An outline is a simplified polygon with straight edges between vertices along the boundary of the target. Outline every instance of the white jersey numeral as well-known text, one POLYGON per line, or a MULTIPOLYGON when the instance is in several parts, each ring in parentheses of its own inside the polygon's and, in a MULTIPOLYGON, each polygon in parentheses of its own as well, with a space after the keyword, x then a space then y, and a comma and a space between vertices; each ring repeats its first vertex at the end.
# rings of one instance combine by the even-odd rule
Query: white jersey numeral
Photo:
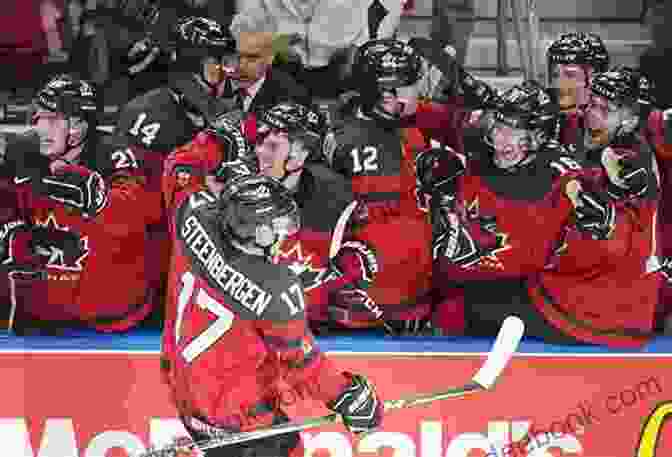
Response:
POLYGON ((369 172, 378 170, 378 149, 373 146, 366 146, 360 151, 359 147, 351 150, 351 155, 353 159, 353 173, 369 172))
POLYGON ((179 344, 181 337, 181 328, 184 314, 189 304, 192 303, 197 305, 202 310, 210 312, 217 317, 204 331, 190 341, 181 352, 181 354, 187 363, 190 363, 200 355, 216 343, 225 333, 231 329, 235 317, 233 313, 212 297, 203 289, 199 289, 194 302, 190 302, 194 293, 195 278, 193 274, 189 272, 185 272, 182 276, 182 287, 178 299, 178 305, 175 329, 175 338, 176 344, 179 344))
POLYGON ((147 113, 143 112, 138 115, 138 116, 133 126, 129 129, 129 133, 136 137, 142 135, 140 141, 147 146, 150 146, 156 138, 158 133, 161 128, 161 124, 158 122, 153 122, 143 125, 147 117, 147 113))
POLYGON ((303 291, 302 287, 298 284, 294 284, 288 288, 289 295, 287 292, 283 292, 280 297, 286 303, 290 310, 290 314, 293 316, 301 311, 305 310, 305 303, 303 291), (292 300, 290 294, 295 297, 296 297, 296 301, 292 300))
POLYGON ((111 157, 114 164, 115 169, 138 168, 138 162, 130 148, 124 149, 113 152, 111 157))

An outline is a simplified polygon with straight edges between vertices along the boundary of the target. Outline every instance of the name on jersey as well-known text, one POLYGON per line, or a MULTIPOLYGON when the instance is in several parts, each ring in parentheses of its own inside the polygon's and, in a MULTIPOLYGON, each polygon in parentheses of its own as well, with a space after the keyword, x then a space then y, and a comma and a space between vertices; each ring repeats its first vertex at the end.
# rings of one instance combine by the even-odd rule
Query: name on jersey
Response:
POLYGON ((210 276, 222 289, 246 308, 260 317, 272 299, 272 295, 262 289, 247 277, 227 264, 214 243, 196 217, 192 215, 187 218, 182 227, 182 235, 188 248, 203 265, 210 276))

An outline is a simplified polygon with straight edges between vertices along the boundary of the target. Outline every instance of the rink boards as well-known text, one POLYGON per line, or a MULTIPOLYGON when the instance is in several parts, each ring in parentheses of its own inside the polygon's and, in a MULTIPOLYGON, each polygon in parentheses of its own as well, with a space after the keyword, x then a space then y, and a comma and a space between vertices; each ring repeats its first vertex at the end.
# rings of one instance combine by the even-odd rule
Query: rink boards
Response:
MULTIPOLYGON (((587 347, 572 348, 525 341, 494 391, 387 414, 382 430, 355 442, 338 425, 303 433, 308 457, 347 457, 379 454, 388 457, 503 457, 507 456, 662 457, 672 455, 672 410, 672 356, 672 339, 658 339, 641 351, 619 352, 587 347)), ((78 333, 67 337, 11 338, 0 341, 0 371, 3 387, 0 391, 0 436, 3 440, 3 457, 114 457, 139 454, 151 443, 158 445, 183 432, 159 375, 159 334, 143 332, 121 337, 78 333)), ((360 337, 353 338, 334 337, 320 340, 321 347, 331 355, 340 368, 367 374, 385 399, 443 390, 465 383, 483 361, 492 341, 443 338, 403 339, 360 337)), ((327 413, 320 405, 301 402, 289 391, 281 396, 286 409, 297 417, 310 417, 327 413)))

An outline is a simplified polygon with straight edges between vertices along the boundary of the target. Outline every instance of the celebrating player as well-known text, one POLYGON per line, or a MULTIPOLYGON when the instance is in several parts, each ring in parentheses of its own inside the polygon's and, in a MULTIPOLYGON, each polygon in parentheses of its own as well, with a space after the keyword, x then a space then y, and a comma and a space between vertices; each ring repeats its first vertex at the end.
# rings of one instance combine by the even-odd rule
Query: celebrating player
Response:
POLYGON ((157 88, 135 98, 122 108, 116 128, 116 133, 129 143, 131 149, 140 160, 148 178, 147 185, 154 199, 150 207, 156 213, 150 229, 150 257, 153 258, 151 276, 152 289, 159 295, 158 300, 162 300, 169 259, 170 245, 165 217, 162 211, 161 196, 161 179, 165 157, 177 147, 187 143, 200 131, 211 123, 216 116, 233 108, 230 76, 235 75, 237 62, 235 41, 226 28, 212 20, 200 17, 189 17, 180 21, 175 28, 178 36, 178 64, 182 70, 169 86, 157 88))
MULTIPOLYGON (((417 321, 426 316, 429 310, 429 301, 424 298, 430 292, 432 264, 430 252, 431 229, 426 214, 418 205, 415 194, 415 158, 417 152, 425 148, 425 139, 417 129, 403 127, 417 109, 417 84, 421 76, 422 61, 419 53, 409 45, 396 40, 376 40, 365 43, 359 50, 355 60, 353 71, 360 86, 356 116, 335 129, 335 140, 327 155, 331 167, 351 181, 356 196, 366 203, 369 221, 356 235, 375 248, 382 266, 374 284, 368 290, 368 294, 380 307, 389 321, 417 321)), ((343 324, 354 326, 379 326, 384 325, 377 313, 360 314, 352 322, 343 324)))
MULTIPOLYGON (((35 249, 48 275, 46 280, 37 278, 16 313, 27 318, 17 324, 28 325, 28 319, 46 328, 75 323, 106 331, 124 331, 145 318, 152 308, 146 300, 145 261, 144 257, 148 200, 143 177, 134 154, 129 149, 117 146, 109 136, 97 130, 97 107, 95 90, 88 82, 68 75, 60 75, 48 82, 37 94, 35 101, 34 131, 8 146, 6 158, 13 170, 22 220, 9 221, 3 228, 3 242, 10 244, 4 251, 7 256, 23 252, 32 262, 35 249), (101 295, 101 286, 110 284, 111 279, 123 286, 103 288, 107 291, 101 295)), ((20 259, 4 259, 10 262, 22 263, 20 259)))
MULTIPOLYGON (((525 320, 528 334, 556 343, 586 342, 619 346, 641 345, 646 340, 652 319, 651 306, 632 308, 631 303, 641 301, 640 293, 648 294, 650 278, 645 274, 644 265, 651 251, 637 241, 651 236, 650 229, 637 223, 649 210, 637 209, 637 216, 616 211, 622 200, 602 190, 613 191, 606 176, 587 178, 581 167, 558 143, 546 141, 549 124, 554 124, 553 114, 539 112, 540 101, 548 98, 535 93, 528 88, 515 87, 503 95, 504 104, 494 113, 485 141, 490 146, 483 158, 472 157, 465 167, 457 158, 445 165, 440 180, 432 178, 428 184, 436 187, 434 223, 434 254, 444 278, 455 281, 464 289, 468 332, 474 334, 491 334, 508 314, 515 313, 525 320)), ((624 173, 618 182, 630 182, 624 173)), ((627 185, 622 190, 634 198, 627 185)))
MULTIPOLYGON (((283 396, 277 381, 283 379, 297 396, 307 395, 322 401, 331 409, 343 415, 344 422, 352 432, 367 431, 380 425, 383 411, 382 404, 370 382, 364 376, 338 372, 317 346, 305 320, 305 299, 299 278, 286 266, 273 263, 278 246, 300 228, 299 208, 285 187, 273 178, 249 175, 232 178, 221 194, 177 188, 170 210, 174 245, 166 320, 162 341, 162 366, 184 425, 196 441, 221 434, 254 429, 288 420, 281 406, 283 396)), ((206 451, 208 457, 229 455, 233 452, 251 457, 303 455, 298 432, 273 438, 206 451)), ((218 132, 224 145, 235 145, 237 134, 228 135, 226 126, 218 132)), ((237 150, 224 149, 224 162, 236 162, 237 150)), ((165 177, 171 184, 176 179, 172 172, 165 177)))
POLYGON ((288 263, 302 280, 309 304, 307 312, 311 324, 324 324, 354 321, 348 316, 358 312, 370 316, 371 311, 365 308, 357 309, 355 305, 375 307, 366 290, 372 283, 378 270, 376 254, 366 243, 352 237, 352 228, 361 209, 354 200, 350 183, 321 163, 324 145, 328 135, 326 121, 320 111, 287 101, 262 111, 259 115, 258 141, 255 147, 255 152, 261 174, 278 179, 292 193, 300 208, 302 224, 301 230, 283 242, 278 252, 279 262, 288 263), (354 296, 356 303, 343 307, 354 296), (332 253, 332 244, 337 251, 332 253))

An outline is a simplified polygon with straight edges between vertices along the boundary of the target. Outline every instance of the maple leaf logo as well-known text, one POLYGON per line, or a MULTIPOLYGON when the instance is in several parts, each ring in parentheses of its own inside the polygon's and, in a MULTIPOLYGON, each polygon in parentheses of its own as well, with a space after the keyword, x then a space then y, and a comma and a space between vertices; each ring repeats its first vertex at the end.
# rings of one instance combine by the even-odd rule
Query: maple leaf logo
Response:
POLYGON ((53 212, 50 212, 44 220, 35 219, 35 225, 37 226, 73 235, 79 239, 79 243, 64 242, 65 238, 59 240, 57 236, 53 237, 53 240, 39 246, 37 253, 46 258, 46 266, 54 269, 66 271, 76 271, 78 272, 83 270, 83 261, 89 256, 89 240, 88 236, 81 236, 72 232, 69 227, 59 225, 53 212))
POLYGON ((466 215, 468 220, 479 223, 483 230, 490 232, 495 236, 495 245, 487 249, 487 255, 481 260, 488 266, 495 269, 503 269, 504 267, 501 261, 497 256, 498 253, 512 249, 512 247, 508 242, 509 238, 509 234, 501 231, 497 228, 496 218, 491 216, 481 214, 479 198, 477 196, 473 201, 469 202, 466 207, 466 215))
POLYGON ((309 291, 318 287, 329 278, 329 273, 326 267, 318 266, 313 265, 319 261, 313 260, 314 254, 305 252, 301 241, 287 240, 280 248, 276 258, 279 263, 286 265, 301 279, 304 287, 304 291, 309 291))

